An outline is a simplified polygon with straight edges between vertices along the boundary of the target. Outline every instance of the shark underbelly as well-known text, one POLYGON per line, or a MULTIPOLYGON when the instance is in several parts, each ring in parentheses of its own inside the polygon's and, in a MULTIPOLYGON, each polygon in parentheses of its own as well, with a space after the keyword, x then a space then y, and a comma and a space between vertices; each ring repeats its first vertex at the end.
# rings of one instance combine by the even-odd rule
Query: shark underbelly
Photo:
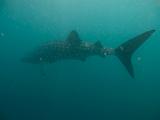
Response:
POLYGON ((71 60, 69 59, 78 60, 85 61, 87 57, 91 56, 93 55, 92 51, 91 51, 87 49, 77 49, 79 48, 75 49, 71 50, 73 49, 64 49, 60 48, 62 49, 57 49, 53 51, 51 52, 53 53, 48 53, 43 56, 43 54, 41 58, 45 60, 43 61, 53 62, 61 60, 68 60, 66 59, 71 60))

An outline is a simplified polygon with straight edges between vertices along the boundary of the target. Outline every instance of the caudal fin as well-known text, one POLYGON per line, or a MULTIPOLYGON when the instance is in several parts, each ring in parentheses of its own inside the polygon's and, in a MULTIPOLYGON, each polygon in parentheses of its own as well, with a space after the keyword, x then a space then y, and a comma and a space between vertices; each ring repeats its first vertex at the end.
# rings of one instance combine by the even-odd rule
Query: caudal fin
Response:
POLYGON ((127 70, 133 79, 134 77, 134 73, 133 64, 132 66, 131 58, 134 52, 149 38, 155 31, 156 30, 151 30, 149 31, 148 31, 135 37, 136 38, 131 39, 126 42, 122 44, 118 47, 115 50, 115 54, 120 60, 127 70))

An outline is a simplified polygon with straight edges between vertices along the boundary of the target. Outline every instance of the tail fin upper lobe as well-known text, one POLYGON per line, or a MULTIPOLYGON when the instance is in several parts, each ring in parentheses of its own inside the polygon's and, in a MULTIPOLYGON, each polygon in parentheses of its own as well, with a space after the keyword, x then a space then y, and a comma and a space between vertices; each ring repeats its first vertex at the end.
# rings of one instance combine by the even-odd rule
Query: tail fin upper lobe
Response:
POLYGON ((134 38, 129 40, 126 42, 122 44, 118 47, 115 50, 115 54, 120 60, 127 70, 133 79, 134 77, 134 72, 131 60, 132 54, 147 40, 155 31, 156 30, 152 30, 148 31, 139 35, 138 36, 134 38))

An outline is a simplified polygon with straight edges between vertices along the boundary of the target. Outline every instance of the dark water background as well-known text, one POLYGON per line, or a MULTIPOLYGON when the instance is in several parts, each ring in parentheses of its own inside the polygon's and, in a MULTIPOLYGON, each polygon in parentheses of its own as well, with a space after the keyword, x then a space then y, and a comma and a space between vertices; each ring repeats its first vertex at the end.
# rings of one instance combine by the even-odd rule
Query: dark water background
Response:
POLYGON ((0 120, 160 120, 160 35, 160 0, 72 0, 0 0, 0 120), (71 61, 63 61, 50 65, 45 65, 46 77, 41 74, 41 69, 39 65, 32 65, 23 63, 19 60, 26 55, 30 51, 42 44, 50 40, 65 39, 68 34, 71 30, 77 30, 83 40, 87 40, 93 42, 100 40, 104 46, 115 47, 127 40, 141 33, 151 29, 157 29, 156 33, 134 54, 133 60, 136 76, 135 80, 131 78, 117 58, 113 56, 105 59, 94 57, 88 58, 87 62, 71 61))

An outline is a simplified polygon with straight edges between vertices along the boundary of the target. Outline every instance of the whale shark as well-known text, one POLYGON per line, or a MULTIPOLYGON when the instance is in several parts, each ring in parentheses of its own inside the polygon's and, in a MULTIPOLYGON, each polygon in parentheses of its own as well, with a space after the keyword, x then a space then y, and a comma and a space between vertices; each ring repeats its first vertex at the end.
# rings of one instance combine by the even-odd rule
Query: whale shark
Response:
POLYGON ((27 56, 23 58, 22 59, 23 62, 34 64, 49 63, 53 63, 62 60, 75 60, 86 61, 87 58, 91 56, 99 56, 103 58, 104 58, 107 56, 113 55, 119 58, 119 59, 126 69, 132 78, 136 77, 135 76, 135 75, 132 63, 132 56, 139 47, 156 31, 154 30, 150 30, 143 33, 121 44, 116 48, 112 49, 114 48, 104 47, 99 40, 93 43, 81 40, 81 39, 77 31, 73 30, 74 31, 71 31, 65 40, 61 41, 52 41, 44 44, 40 46, 35 50, 32 52, 27 56))

